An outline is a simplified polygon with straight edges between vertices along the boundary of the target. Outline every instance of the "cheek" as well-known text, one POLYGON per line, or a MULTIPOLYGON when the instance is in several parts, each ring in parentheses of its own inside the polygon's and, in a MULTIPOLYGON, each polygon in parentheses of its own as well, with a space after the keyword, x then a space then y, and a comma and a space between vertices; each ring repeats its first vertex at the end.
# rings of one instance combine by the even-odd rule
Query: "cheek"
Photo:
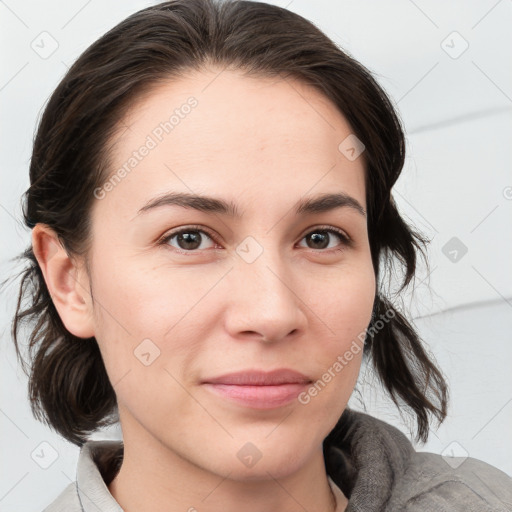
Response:
POLYGON ((330 401, 343 401, 343 397, 348 399, 356 383, 361 364, 366 333, 371 317, 375 295, 375 278, 372 265, 357 265, 340 273, 338 279, 329 286, 320 287, 315 303, 317 308, 315 310, 323 331, 327 333, 322 342, 317 348, 314 355, 321 373, 316 390, 311 390, 314 396, 321 391, 325 405, 330 401))
POLYGON ((110 261, 95 273, 95 289, 97 301, 97 307, 105 321, 104 326, 126 333, 137 339, 142 339, 151 335, 160 337, 191 309, 208 287, 215 283, 217 276, 207 275, 201 276, 187 269, 175 269, 167 267, 154 268, 126 258, 116 257, 115 252, 110 261))
POLYGON ((367 327, 370 321, 375 297, 375 291, 376 282, 371 261, 365 259, 356 262, 340 271, 335 279, 330 281, 328 286, 320 287, 315 302, 318 306, 320 312, 318 316, 324 321, 335 342, 333 348, 341 350, 346 346, 350 344, 353 339, 358 339, 367 327))
POLYGON ((132 379, 137 374, 140 381, 150 383, 146 379, 160 368, 159 380, 169 380, 169 375, 165 375, 164 363, 181 380, 178 370, 194 351, 198 350, 196 341, 204 337, 202 323, 192 321, 199 313, 205 317, 211 312, 207 309, 210 302, 202 299, 219 280, 222 274, 211 270, 198 272, 197 267, 174 269, 164 265, 158 268, 137 264, 112 251, 112 255, 105 264, 96 266, 93 285, 95 302, 95 332, 111 382, 119 382, 129 371, 132 379), (144 365, 152 360, 151 367, 144 365))

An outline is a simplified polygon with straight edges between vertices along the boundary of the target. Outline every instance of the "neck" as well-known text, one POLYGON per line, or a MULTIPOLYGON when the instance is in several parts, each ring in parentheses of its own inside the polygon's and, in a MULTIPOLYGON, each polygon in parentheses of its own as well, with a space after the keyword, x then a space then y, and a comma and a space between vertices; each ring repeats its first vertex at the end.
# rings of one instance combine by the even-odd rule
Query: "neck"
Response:
POLYGON ((124 444, 123 462, 117 475, 108 486, 109 492, 125 511, 150 512, 198 511, 205 512, 239 512, 242 504, 244 512, 279 511, 341 512, 346 508, 348 501, 341 491, 336 487, 334 496, 328 481, 321 445, 304 466, 295 471, 275 478, 268 470, 255 479, 237 478, 236 473, 218 474, 197 465, 164 446, 152 438, 152 443, 138 435, 132 437, 123 430, 124 444))

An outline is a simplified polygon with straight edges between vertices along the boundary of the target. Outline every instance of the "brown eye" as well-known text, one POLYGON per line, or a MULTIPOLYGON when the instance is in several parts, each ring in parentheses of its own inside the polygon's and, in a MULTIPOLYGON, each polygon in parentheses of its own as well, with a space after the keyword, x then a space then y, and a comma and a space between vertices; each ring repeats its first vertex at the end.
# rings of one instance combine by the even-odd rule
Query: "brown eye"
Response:
POLYGON ((330 250, 343 250, 348 245, 350 245, 351 241, 344 233, 337 229, 330 228, 328 229, 317 229, 307 234, 302 240, 307 240, 307 244, 308 248, 319 250, 329 249, 330 250), (334 240, 336 242, 336 237, 341 242, 333 246, 329 244, 334 240))
POLYGON ((191 252, 208 248, 206 247, 200 247, 205 240, 209 240, 213 241, 211 236, 206 231, 192 228, 185 228, 172 233, 164 237, 160 243, 169 245, 179 252, 191 252), (172 244, 171 241, 175 241, 172 244))

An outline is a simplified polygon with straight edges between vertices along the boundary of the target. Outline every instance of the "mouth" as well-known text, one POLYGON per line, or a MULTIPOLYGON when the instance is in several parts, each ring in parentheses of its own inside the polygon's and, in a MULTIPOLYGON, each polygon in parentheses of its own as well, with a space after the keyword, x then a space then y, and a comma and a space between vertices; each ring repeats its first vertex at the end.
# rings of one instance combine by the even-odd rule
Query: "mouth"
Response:
POLYGON ((300 393, 304 391, 312 382, 310 378, 303 374, 294 370, 286 369, 282 369, 269 372, 257 370, 249 370, 206 379, 201 384, 216 395, 245 407, 256 409, 271 409, 285 406, 294 401, 300 393))

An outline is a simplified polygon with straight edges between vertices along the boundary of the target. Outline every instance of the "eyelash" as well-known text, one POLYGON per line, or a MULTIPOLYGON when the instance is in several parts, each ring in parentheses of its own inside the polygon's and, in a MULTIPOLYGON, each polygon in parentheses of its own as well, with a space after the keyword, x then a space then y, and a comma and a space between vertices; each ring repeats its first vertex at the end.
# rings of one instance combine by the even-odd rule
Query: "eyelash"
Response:
MULTIPOLYGON (((341 247, 334 248, 323 250, 310 249, 311 251, 327 253, 342 251, 348 247, 352 247, 353 243, 352 239, 339 229, 331 226, 319 226, 305 234, 300 240, 313 233, 320 232, 335 233, 341 239, 341 247)), ((214 235, 203 227, 198 225, 192 225, 167 234, 157 241, 157 245, 159 245, 170 247, 168 244, 169 240, 180 234, 190 232, 198 232, 206 234, 214 243, 218 243, 214 235)), ((172 246, 171 250, 179 254, 190 255, 196 255, 197 253, 202 251, 197 249, 188 251, 182 250, 172 246)))

